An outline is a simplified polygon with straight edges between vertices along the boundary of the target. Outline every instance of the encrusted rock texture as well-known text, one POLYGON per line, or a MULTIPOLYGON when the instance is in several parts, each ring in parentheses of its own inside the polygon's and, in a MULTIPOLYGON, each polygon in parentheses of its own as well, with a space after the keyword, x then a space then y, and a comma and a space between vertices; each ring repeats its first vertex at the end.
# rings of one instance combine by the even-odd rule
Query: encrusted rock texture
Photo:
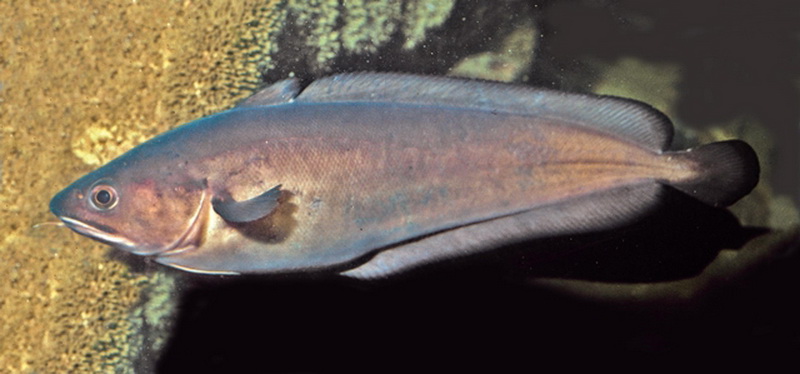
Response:
POLYGON ((164 272, 132 272, 125 263, 108 258, 108 248, 55 225, 33 225, 56 220, 47 210, 49 198, 68 183, 152 136, 194 118, 221 110, 247 95, 260 83, 256 61, 239 57, 269 48, 267 35, 275 26, 270 15, 277 1, 186 2, 168 1, 84 1, 66 2, 13 1, 0 3, 0 83, 0 117, 2 124, 2 184, 0 188, 0 271, 4 278, 0 290, 0 372, 149 372, 147 359, 163 345, 173 310, 174 276, 164 272), (247 44, 247 40, 260 40, 260 45, 247 44), (259 26, 247 26, 257 19, 259 26))

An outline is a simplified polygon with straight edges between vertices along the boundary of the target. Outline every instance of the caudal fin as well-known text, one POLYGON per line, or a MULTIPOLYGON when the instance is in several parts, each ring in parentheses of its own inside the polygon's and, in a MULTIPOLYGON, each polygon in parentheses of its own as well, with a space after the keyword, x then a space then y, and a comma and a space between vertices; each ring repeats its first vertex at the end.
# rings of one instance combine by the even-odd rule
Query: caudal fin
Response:
POLYGON ((714 206, 729 206, 746 195, 755 187, 758 182, 760 170, 757 157, 753 149, 745 142, 738 140, 729 140, 700 146, 686 151, 676 152, 672 156, 690 159, 697 165, 697 173, 695 178, 671 184, 675 188, 707 204, 714 206))

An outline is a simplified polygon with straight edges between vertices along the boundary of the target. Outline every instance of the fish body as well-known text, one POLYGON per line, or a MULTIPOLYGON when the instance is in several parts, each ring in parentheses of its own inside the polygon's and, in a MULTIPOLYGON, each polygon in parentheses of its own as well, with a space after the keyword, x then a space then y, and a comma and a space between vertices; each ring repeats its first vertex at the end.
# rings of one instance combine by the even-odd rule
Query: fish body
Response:
POLYGON ((227 274, 332 271, 359 278, 384 276, 426 263, 477 252, 532 238, 597 230, 622 225, 649 212, 658 203, 662 186, 673 186, 713 205, 727 205, 747 193, 758 180, 757 160, 748 145, 738 141, 717 143, 686 151, 664 151, 671 138, 671 124, 663 115, 643 104, 623 99, 582 95, 481 82, 387 74, 358 74, 327 77, 301 91, 296 81, 284 81, 264 90, 235 108, 190 123, 156 137, 79 180, 54 197, 50 209, 72 229, 127 251, 152 257, 163 264, 193 272, 227 274))

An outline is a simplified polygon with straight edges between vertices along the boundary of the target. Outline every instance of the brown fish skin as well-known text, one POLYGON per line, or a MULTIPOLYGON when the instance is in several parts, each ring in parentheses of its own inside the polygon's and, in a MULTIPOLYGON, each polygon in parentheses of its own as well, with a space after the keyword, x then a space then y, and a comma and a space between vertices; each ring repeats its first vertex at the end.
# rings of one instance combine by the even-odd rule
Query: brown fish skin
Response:
MULTIPOLYGON (((693 188, 710 177, 708 160, 730 154, 732 167, 720 167, 723 174, 742 165, 752 169, 755 157, 746 145, 717 146, 715 152, 663 152, 626 137, 595 129, 566 113, 562 116, 543 116, 431 104, 354 101, 337 102, 293 102, 275 105, 247 105, 199 120, 155 138, 78 181, 54 197, 50 209, 76 231, 135 253, 156 256, 156 262, 199 273, 270 273, 320 270, 344 271, 374 252, 425 236, 436 235, 568 202, 600 192, 653 183, 693 188), (281 193, 275 208, 262 218, 251 222, 232 222, 221 217, 213 207, 213 201, 246 201, 279 185, 281 193), (98 209, 95 193, 98 185, 112 188, 118 201, 111 209, 98 209)), ((741 194, 721 191, 719 201, 724 204, 741 194)), ((548 230, 519 232, 524 236, 547 235, 548 230)), ((755 169, 738 172, 752 178, 755 169)), ((568 216, 564 224, 575 226, 568 216)), ((648 213, 644 205, 638 215, 648 213)))
MULTIPOLYGON (((687 163, 668 163, 666 158, 609 137, 575 131, 569 127, 533 123, 520 117, 508 117, 500 121, 492 116, 475 113, 449 114, 445 126, 435 126, 440 110, 414 108, 414 117, 397 123, 386 120, 408 115, 409 108, 394 109, 377 106, 326 105, 321 107, 279 111, 274 115, 287 123, 303 123, 292 128, 291 136, 274 133, 264 134, 263 139, 246 145, 250 149, 200 160, 194 178, 208 177, 210 190, 228 190, 236 200, 245 200, 280 182, 289 195, 283 205, 290 211, 275 213, 281 224, 271 223, 256 238, 240 235, 241 229, 213 216, 201 247, 181 256, 193 257, 213 253, 203 264, 219 258, 236 264, 215 263, 214 267, 246 272, 250 270, 237 264, 266 266, 258 256, 263 253, 263 237, 276 238, 269 241, 270 260, 267 265, 304 266, 310 262, 331 267, 364 255, 366 251, 430 232, 527 210, 541 204, 588 192, 646 180, 691 177, 687 163), (231 168, 232 165, 247 165, 247 169, 231 168), (460 133, 458 142, 452 139, 453 133, 460 133), (493 132, 481 131, 491 124, 493 132), (399 139, 395 132, 408 134, 399 139), (335 124, 333 112, 341 122, 335 124)), ((236 144, 251 139, 254 129, 249 129, 236 144)), ((253 120, 253 128, 261 127, 265 120, 253 120)))

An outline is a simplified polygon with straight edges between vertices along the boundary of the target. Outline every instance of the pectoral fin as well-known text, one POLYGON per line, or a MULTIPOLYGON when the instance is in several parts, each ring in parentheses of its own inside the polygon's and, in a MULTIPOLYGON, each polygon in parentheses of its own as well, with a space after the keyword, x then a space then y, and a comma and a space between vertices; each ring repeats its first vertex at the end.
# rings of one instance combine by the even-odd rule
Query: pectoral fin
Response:
POLYGON ((245 201, 238 202, 229 197, 215 197, 211 200, 214 211, 222 217, 225 221, 239 223, 255 221, 266 216, 275 210, 279 204, 278 199, 281 193, 280 186, 282 185, 278 185, 260 195, 245 201))

